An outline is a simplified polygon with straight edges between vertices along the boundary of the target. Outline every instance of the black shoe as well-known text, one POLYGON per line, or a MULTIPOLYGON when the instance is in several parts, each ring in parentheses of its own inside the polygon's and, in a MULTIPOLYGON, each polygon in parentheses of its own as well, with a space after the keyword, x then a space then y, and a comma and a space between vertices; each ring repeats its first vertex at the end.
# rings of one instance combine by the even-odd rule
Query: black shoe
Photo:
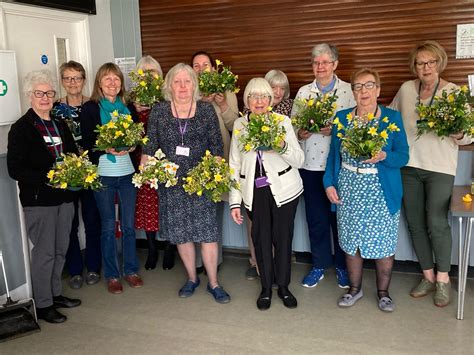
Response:
POLYGON ((289 290, 288 287, 282 286, 281 285, 278 289, 278 294, 279 298, 283 301, 284 306, 288 308, 296 308, 297 306, 297 301, 296 299, 289 290))
POLYGON ((42 319, 49 323, 62 323, 66 321, 67 317, 56 310, 54 305, 49 307, 41 308, 36 308, 36 311, 38 319, 42 319))
POLYGON ((257 303, 257 308, 262 311, 267 310, 270 308, 271 304, 272 293, 271 290, 262 289, 262 290, 257 300, 256 305, 257 303))
POLYGON ((175 263, 175 256, 176 246, 168 242, 167 243, 164 249, 163 268, 163 270, 170 270, 174 267, 175 263))
POLYGON ((55 296, 57 297, 53 297, 53 306, 57 308, 73 308, 78 306, 81 305, 81 300, 77 299, 73 299, 62 296, 55 296))
POLYGON ((158 259, 158 252, 155 237, 156 232, 147 232, 146 235, 147 236, 148 254, 147 259, 145 263, 145 269, 148 270, 152 270, 156 268, 156 266, 158 259))

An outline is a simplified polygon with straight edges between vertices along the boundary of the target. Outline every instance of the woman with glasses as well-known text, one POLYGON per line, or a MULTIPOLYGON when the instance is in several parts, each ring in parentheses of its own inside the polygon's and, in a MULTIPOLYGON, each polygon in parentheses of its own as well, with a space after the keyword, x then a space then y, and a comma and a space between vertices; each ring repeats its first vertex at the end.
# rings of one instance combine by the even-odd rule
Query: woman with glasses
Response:
MULTIPOLYGON (((300 128, 297 133, 302 148, 305 153, 305 161, 300 172, 304 186, 304 195, 306 218, 308 226, 310 246, 312 257, 312 268, 303 279, 301 285, 308 288, 314 287, 324 278, 325 270, 335 265, 338 286, 342 288, 349 288, 344 254, 339 247, 336 216, 331 210, 329 201, 326 196, 322 181, 326 166, 326 162, 331 140, 331 128, 329 124, 318 133, 312 133, 300 128), (332 252, 332 243, 334 246, 334 258, 332 252), (333 242, 331 243, 331 230, 333 242)), ((315 98, 327 95, 336 96, 336 110, 346 109, 354 106, 354 99, 351 89, 350 84, 338 78, 335 72, 339 63, 339 54, 337 49, 334 45, 324 43, 313 46, 311 61, 314 77, 314 81, 300 88, 294 100, 315 98)), ((291 117, 295 116, 298 112, 297 106, 293 105, 291 117)))
POLYGON ((425 41, 414 48, 409 57, 409 65, 411 72, 418 78, 403 83, 390 106, 401 111, 410 148, 410 159, 406 167, 402 169, 403 187, 403 201, 408 227, 416 254, 423 272, 423 277, 420 283, 410 291, 410 295, 415 298, 422 297, 434 292, 434 304, 442 308, 450 303, 450 283, 449 274, 451 263, 452 237, 448 222, 448 211, 456 172, 459 146, 471 143, 472 137, 461 133, 453 134, 448 137, 440 137, 433 133, 428 133, 417 137, 417 122, 420 118, 416 108, 418 104, 432 105, 436 96, 441 97, 443 91, 451 92, 458 86, 441 78, 441 74, 447 66, 447 54, 440 44, 434 41, 425 41))
MULTIPOLYGON (((75 212, 70 235, 70 242, 68 251, 66 257, 66 266, 70 275, 69 286, 74 289, 81 288, 84 280, 83 275, 84 263, 78 238, 79 216, 78 206, 80 198, 82 217, 84 224, 86 241, 85 246, 85 264, 87 271, 85 278, 86 284, 91 285, 95 284, 100 281, 101 259, 100 236, 100 219, 99 214, 92 190, 82 190, 77 195, 78 198, 74 201, 75 212)), ((61 79, 61 83, 66 92, 66 96, 61 98, 53 104, 52 115, 66 122, 74 138, 79 150, 82 150, 82 136, 80 122, 80 118, 83 104, 90 98, 82 94, 86 80, 86 75, 84 67, 78 62, 72 60, 61 65, 59 71, 61 79)))
POLYGON ((242 224, 241 206, 242 200, 252 224, 251 233, 257 261, 262 289, 257 300, 257 306, 259 310, 266 310, 270 308, 272 295, 272 285, 274 281, 278 286, 278 295, 287 308, 297 308, 297 300, 288 289, 291 275, 291 259, 294 219, 298 202, 298 197, 303 193, 303 186, 298 170, 303 163, 304 154, 299 145, 290 120, 287 116, 279 115, 282 119, 280 124, 286 131, 286 136, 278 152, 274 150, 245 150, 238 137, 246 134, 248 121, 252 119, 252 114, 258 115, 267 114, 268 107, 272 105, 274 96, 273 91, 269 83, 264 78, 252 78, 244 90, 244 103, 251 113, 239 118, 234 125, 234 132, 239 131, 238 136, 235 132, 231 140, 230 165, 234 172, 234 178, 240 182, 240 190, 233 189, 230 194, 230 205, 232 219, 238 224, 242 224))
POLYGON ((47 172, 62 158, 61 153, 78 153, 72 136, 65 122, 50 115, 56 93, 54 83, 50 72, 44 70, 29 73, 25 78, 24 91, 32 107, 11 127, 8 137, 7 162, 9 175, 18 182, 21 202, 24 214, 26 231, 30 246, 31 274, 37 317, 51 323, 62 323, 68 318, 55 308, 69 308, 79 306, 82 302, 77 299, 70 299, 62 296, 62 285, 61 278, 69 243, 69 238, 74 212, 74 193, 68 190, 56 189, 48 185, 47 172))
POLYGON ((408 147, 400 113, 382 106, 376 102, 380 93, 380 79, 378 73, 371 69, 361 69, 353 74, 351 80, 352 88, 357 106, 337 112, 336 117, 340 123, 332 128, 331 145, 323 181, 329 201, 336 207, 340 246, 345 253, 350 285, 349 291, 338 300, 339 307, 350 307, 363 296, 362 285, 363 259, 375 259, 378 308, 385 312, 394 312, 395 306, 389 294, 389 288, 395 251, 396 251, 402 194, 400 168, 404 166, 408 160, 408 147), (382 149, 373 156, 366 159, 361 159, 351 156, 341 143, 341 124, 347 129, 353 128, 360 121, 377 126, 375 134, 385 135, 386 142, 382 149), (388 126, 394 123, 398 128, 388 126))

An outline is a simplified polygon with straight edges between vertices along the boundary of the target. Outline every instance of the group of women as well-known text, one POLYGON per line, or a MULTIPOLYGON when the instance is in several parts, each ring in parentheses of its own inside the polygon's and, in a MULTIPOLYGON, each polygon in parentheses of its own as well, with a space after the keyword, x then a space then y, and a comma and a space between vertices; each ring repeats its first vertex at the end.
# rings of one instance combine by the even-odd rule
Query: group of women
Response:
MULTIPOLYGON (((157 264, 156 230, 167 243, 163 268, 173 268, 175 244, 188 276, 178 295, 184 298, 192 296, 200 283, 199 266, 203 265, 208 276, 207 292, 219 303, 229 303, 231 298, 217 279, 217 271, 223 257, 217 214, 222 207, 201 196, 189 195, 178 185, 156 191, 146 186, 136 190, 131 180, 138 164, 142 164, 160 148, 178 166, 178 180, 199 162, 206 151, 227 158, 240 187, 231 191, 228 198, 232 219, 239 224, 248 216, 251 271, 247 278, 260 277, 261 291, 257 299, 258 310, 270 309, 273 286, 277 287, 279 297, 287 308, 297 308, 297 300, 289 289, 291 277, 291 250, 295 214, 300 195, 304 195, 313 266, 302 282, 303 287, 314 287, 323 279, 325 270, 335 264, 338 285, 349 290, 337 301, 340 307, 350 307, 362 297, 362 259, 375 259, 378 305, 382 311, 391 312, 396 307, 388 291, 396 246, 402 200, 414 246, 423 271, 423 280, 409 293, 414 297, 421 297, 433 292, 436 306, 446 306, 450 300, 449 271, 450 267, 451 235, 448 223, 448 207, 456 169, 458 146, 471 143, 473 137, 459 133, 442 140, 432 133, 416 138, 417 103, 432 104, 434 96, 457 87, 439 77, 447 63, 447 54, 437 42, 427 41, 415 47, 410 56, 410 68, 417 78, 403 84, 389 108, 377 103, 381 85, 378 73, 372 69, 361 69, 353 74, 348 84, 334 74, 339 62, 337 47, 325 43, 314 46, 312 53, 313 82, 300 88, 295 98, 316 98, 322 95, 336 95, 336 117, 345 127, 354 124, 346 117, 372 115, 382 128, 392 122, 399 128, 390 134, 383 149, 374 156, 362 161, 353 158, 343 147, 336 128, 326 127, 315 133, 293 128, 289 117, 299 112, 290 98, 288 79, 282 71, 272 70, 263 78, 251 78, 244 91, 245 113, 239 118, 236 95, 229 92, 202 97, 199 92, 198 75, 202 70, 214 70, 211 56, 205 52, 194 53, 190 65, 179 63, 167 72, 163 88, 164 100, 151 107, 125 103, 124 77, 114 63, 103 64, 97 72, 91 97, 82 94, 86 74, 81 64, 71 61, 60 67, 61 81, 68 95, 55 103, 56 91, 51 75, 44 71, 29 73, 24 88, 32 108, 12 126, 8 139, 8 167, 10 175, 18 181, 29 241, 31 245, 32 279, 38 317, 56 324, 67 320, 56 308, 79 306, 80 300, 62 297, 61 272, 66 260, 71 277, 69 284, 75 289, 82 285, 83 264, 77 239, 78 213, 77 197, 70 191, 53 189, 47 183, 46 174, 63 153, 87 150, 91 161, 97 165, 105 189, 80 192, 80 198, 86 234, 86 284, 94 284, 100 280, 101 266, 110 293, 122 293, 121 276, 133 289, 143 286, 136 254, 135 228, 146 230, 149 252, 144 268, 153 270, 157 264), (147 125, 148 145, 124 151, 95 151, 96 126, 108 124, 115 110, 147 125), (265 114, 271 105, 287 134, 277 150, 245 150, 231 129, 244 133, 253 115, 265 114), (116 239, 116 199, 119 205, 122 239, 122 259, 119 263, 116 239)), ((161 74, 159 63, 147 55, 139 63, 138 68, 161 74)))

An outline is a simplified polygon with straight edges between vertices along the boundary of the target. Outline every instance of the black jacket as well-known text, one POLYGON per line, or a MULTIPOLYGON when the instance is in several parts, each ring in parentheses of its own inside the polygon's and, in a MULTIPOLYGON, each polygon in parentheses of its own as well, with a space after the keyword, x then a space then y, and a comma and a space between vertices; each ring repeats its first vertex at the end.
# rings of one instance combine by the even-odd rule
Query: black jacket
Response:
MULTIPOLYGON (((23 207, 40 206, 56 206, 65 202, 69 202, 73 201, 75 195, 72 191, 53 188, 47 185, 47 173, 53 166, 55 162, 55 157, 50 153, 44 140, 36 126, 38 124, 37 115, 31 108, 17 122, 12 125, 8 135, 8 140, 7 163, 9 175, 19 183, 20 195, 20 200, 23 207)), ((55 119, 63 143, 64 153, 78 153, 73 137, 64 121, 55 119)))

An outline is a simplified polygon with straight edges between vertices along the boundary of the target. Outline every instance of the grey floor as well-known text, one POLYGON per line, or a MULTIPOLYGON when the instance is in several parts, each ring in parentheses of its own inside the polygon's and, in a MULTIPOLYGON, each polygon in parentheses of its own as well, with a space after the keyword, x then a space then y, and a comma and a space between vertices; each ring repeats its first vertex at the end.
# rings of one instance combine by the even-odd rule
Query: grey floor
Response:
MULTIPOLYGON (((259 280, 248 281, 243 277, 248 263, 244 257, 226 256, 219 275, 221 282, 232 296, 232 302, 225 305, 217 304, 204 289, 208 278, 201 276, 202 283, 192 298, 180 299, 176 293, 186 278, 180 262, 172 271, 163 271, 160 267, 153 271, 141 271, 146 285, 140 289, 132 289, 125 284, 123 295, 108 294, 104 282, 73 291, 64 283, 64 295, 81 298, 83 303, 79 308, 64 310, 69 319, 65 324, 55 325, 39 321, 43 331, 0 344, 0 354, 175 354, 194 353, 227 354, 283 353, 288 354, 474 354, 474 279, 468 279, 464 321, 456 320, 456 299, 443 310, 434 306, 431 297, 413 299, 408 294, 409 289, 418 282, 419 274, 394 273, 390 292, 398 307, 394 313, 386 314, 378 310, 376 303, 374 271, 364 270, 364 297, 350 309, 337 308, 336 299, 344 292, 336 286, 335 273, 331 270, 315 289, 304 289, 298 284, 310 265, 293 263, 293 281, 290 287, 300 303, 295 310, 285 309, 275 292, 271 309, 265 312, 258 311, 255 304, 259 291, 259 280)), ((142 262, 146 253, 140 250, 142 262)))

